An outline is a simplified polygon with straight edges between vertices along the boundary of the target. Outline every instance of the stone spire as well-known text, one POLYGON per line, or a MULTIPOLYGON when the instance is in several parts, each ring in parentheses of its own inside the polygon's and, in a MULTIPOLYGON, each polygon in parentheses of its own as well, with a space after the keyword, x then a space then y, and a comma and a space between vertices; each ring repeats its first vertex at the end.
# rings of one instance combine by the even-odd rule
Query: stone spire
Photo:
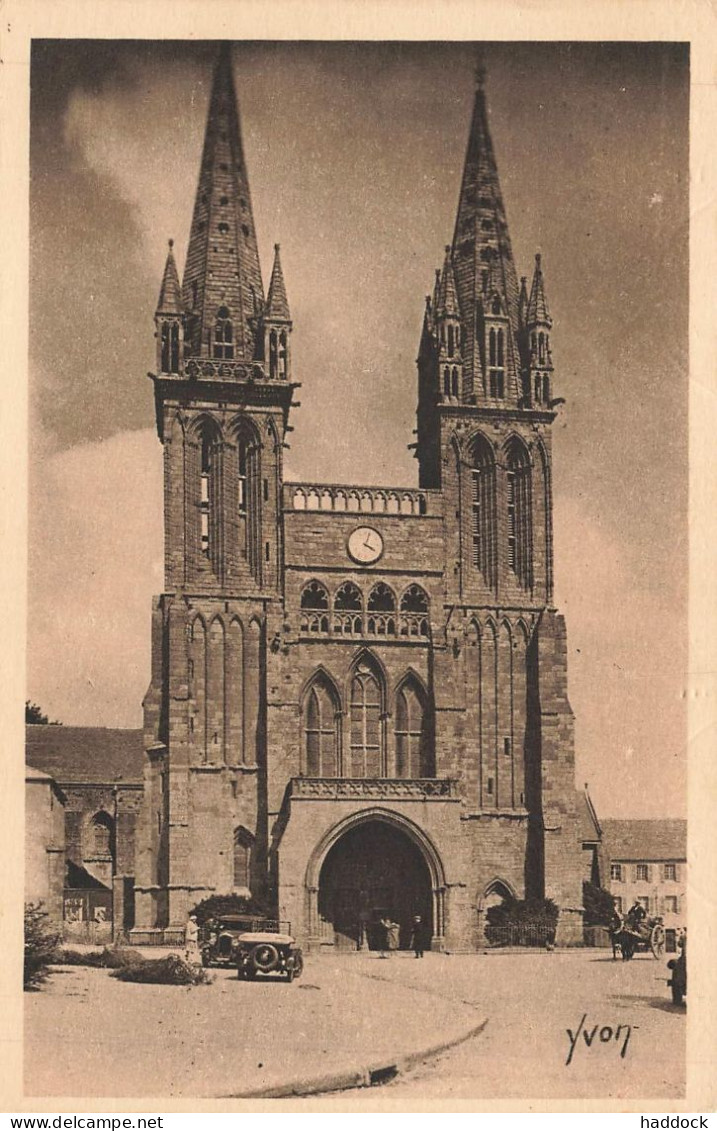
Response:
POLYGON ((181 287, 173 251, 174 242, 171 238, 168 242, 168 251, 156 313, 161 314, 181 315, 183 313, 181 287))
POLYGON ((289 322, 291 318, 280 258, 280 244, 275 244, 275 254, 268 294, 265 317, 267 321, 276 321, 289 322))
POLYGON ((453 242, 453 265, 465 336, 464 357, 467 393, 472 393, 480 400, 484 391, 481 357, 481 342, 477 340, 476 328, 496 293, 509 324, 509 331, 506 354, 507 398, 519 396, 520 381, 517 362, 517 344, 519 290, 503 200, 488 122, 485 91, 485 72, 480 66, 477 71, 474 108, 465 162, 453 242))
POLYGON ((452 249, 449 244, 445 248, 445 257, 443 266, 438 279, 436 312, 437 316, 460 318, 460 310, 452 261, 452 249))
POLYGON ((198 185, 191 228, 182 292, 187 321, 188 354, 211 358, 218 310, 224 344, 231 332, 234 359, 250 361, 255 357, 256 320, 263 308, 263 289, 248 178, 242 143, 232 69, 230 44, 223 42, 215 67, 198 185))
POLYGON ((551 328, 552 324, 546 300, 540 253, 535 255, 535 267, 525 321, 528 326, 545 325, 551 328))

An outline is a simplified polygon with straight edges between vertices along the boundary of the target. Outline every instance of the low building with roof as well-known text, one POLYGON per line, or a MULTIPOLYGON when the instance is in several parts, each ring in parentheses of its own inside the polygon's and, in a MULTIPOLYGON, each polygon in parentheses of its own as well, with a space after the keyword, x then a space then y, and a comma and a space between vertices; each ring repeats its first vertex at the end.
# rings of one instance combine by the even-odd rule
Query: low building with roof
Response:
POLYGON ((61 924, 63 916, 63 893, 65 862, 65 794, 51 775, 27 764, 25 774, 25 902, 36 904, 41 903, 55 925, 61 924))
POLYGON ((615 898, 617 911, 624 914, 636 900, 642 904, 649 915, 663 917, 667 929, 686 926, 687 912, 687 821, 678 819, 605 819, 601 821, 606 859, 609 863, 609 889, 615 898))
MULTIPOLYGON (((61 876, 59 918, 64 920, 66 935, 100 941, 130 930, 134 923, 135 826, 143 791, 143 755, 142 730, 31 724, 26 729, 26 760, 33 768, 33 773, 53 781, 64 799, 62 807, 62 835, 58 866, 61 876)), ((28 807, 27 834, 35 846, 27 850, 37 859, 38 807, 28 807)))

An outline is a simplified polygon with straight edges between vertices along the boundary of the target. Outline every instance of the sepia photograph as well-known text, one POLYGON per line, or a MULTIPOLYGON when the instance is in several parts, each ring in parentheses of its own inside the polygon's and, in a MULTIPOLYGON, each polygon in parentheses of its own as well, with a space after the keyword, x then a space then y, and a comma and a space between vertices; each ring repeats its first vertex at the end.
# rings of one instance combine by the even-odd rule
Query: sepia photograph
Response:
POLYGON ((25 807, 24 1096, 38 1099, 276 1100, 295 1096, 407 1105, 420 1101, 679 1102, 686 1098, 687 942, 688 402, 690 43, 646 41, 33 38, 30 57, 28 552, 25 807))

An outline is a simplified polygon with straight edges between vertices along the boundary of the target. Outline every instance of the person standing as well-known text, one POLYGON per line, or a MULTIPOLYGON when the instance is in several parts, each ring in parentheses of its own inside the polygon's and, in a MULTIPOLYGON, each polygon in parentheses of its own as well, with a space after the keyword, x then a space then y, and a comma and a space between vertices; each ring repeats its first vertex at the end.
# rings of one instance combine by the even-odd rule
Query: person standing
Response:
POLYGON ((387 928, 387 944, 389 953, 399 950, 400 930, 400 925, 389 918, 387 928))
POLYGON ((410 944, 414 950, 415 958, 422 958, 424 955, 425 939, 425 929, 421 915, 415 915, 413 919, 411 934, 410 944))
POLYGON ((188 919, 185 931, 185 960, 188 964, 197 966, 201 965, 201 957, 199 947, 199 929, 196 916, 191 914, 188 919))

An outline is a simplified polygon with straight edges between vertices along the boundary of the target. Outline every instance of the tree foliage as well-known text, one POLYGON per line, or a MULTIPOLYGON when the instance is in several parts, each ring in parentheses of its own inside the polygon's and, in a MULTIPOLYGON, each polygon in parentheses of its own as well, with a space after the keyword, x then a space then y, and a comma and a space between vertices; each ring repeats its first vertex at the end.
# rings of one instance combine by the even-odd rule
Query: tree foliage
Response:
POLYGON ((25 703, 25 723, 36 725, 61 725, 56 721, 50 722, 49 717, 44 713, 39 705, 26 700, 25 703))
POLYGON ((253 916, 267 918, 273 918, 272 913, 266 904, 252 897, 246 897, 234 894, 214 895, 203 900, 192 909, 191 913, 195 915, 199 926, 204 925, 210 919, 219 918, 227 914, 253 916))
POLYGON ((56 960, 58 946, 60 937, 58 932, 53 929, 48 915, 43 909, 42 903, 29 903, 25 905, 24 920, 24 974, 23 981, 25 990, 37 990, 48 977, 50 964, 56 960))
POLYGON ((583 881, 583 890, 584 922, 585 926, 609 926, 613 918, 615 906, 615 901, 610 892, 588 881, 583 881))

